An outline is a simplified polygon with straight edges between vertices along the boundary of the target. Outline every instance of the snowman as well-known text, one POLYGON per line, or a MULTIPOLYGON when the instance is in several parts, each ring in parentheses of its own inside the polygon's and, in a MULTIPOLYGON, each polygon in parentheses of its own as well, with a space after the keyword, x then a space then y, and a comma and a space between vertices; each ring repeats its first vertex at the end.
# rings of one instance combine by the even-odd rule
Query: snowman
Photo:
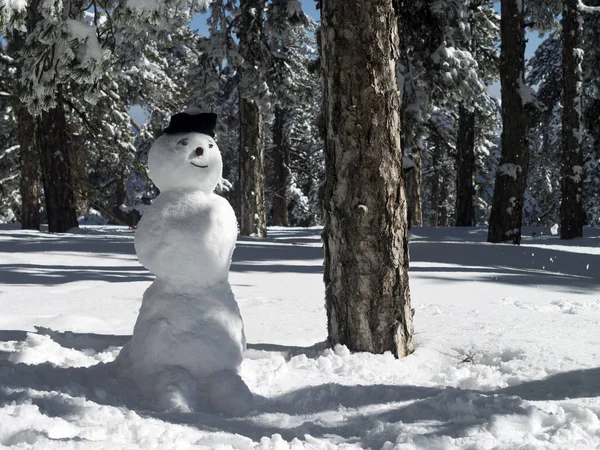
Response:
POLYGON ((133 381, 157 410, 187 412, 207 408, 231 415, 243 414, 253 408, 253 396, 237 371, 241 363, 246 345, 242 319, 228 280, 229 269, 237 235, 237 224, 234 212, 228 201, 213 192, 222 176, 222 159, 214 137, 217 115, 193 109, 173 116, 163 135, 155 141, 149 152, 148 161, 150 177, 161 192, 143 216, 136 231, 135 248, 140 262, 157 277, 144 294, 141 307, 131 340, 118 355, 117 364, 120 375, 133 381))

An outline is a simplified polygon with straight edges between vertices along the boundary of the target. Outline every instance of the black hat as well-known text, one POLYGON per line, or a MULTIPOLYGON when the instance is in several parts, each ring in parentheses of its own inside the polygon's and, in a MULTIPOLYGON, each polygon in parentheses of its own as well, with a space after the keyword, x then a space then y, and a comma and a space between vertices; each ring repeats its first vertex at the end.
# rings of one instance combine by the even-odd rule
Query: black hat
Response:
POLYGON ((205 134, 214 137, 215 135, 214 131, 216 126, 217 119, 217 115, 213 113, 197 113, 193 112, 188 112, 178 113, 172 116, 168 127, 164 131, 165 134, 171 134, 195 132, 205 134))

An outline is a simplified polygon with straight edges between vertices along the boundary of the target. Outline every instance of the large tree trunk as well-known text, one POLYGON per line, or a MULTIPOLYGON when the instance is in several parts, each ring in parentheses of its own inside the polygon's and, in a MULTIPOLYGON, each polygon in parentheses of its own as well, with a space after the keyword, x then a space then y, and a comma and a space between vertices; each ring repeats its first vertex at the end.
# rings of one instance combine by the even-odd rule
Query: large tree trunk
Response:
POLYGON ((44 111, 37 119, 38 132, 37 139, 39 146, 49 231, 61 233, 78 226, 75 201, 71 163, 73 159, 71 152, 70 140, 67 134, 65 115, 62 102, 59 91, 56 107, 49 111, 44 111))
MULTIPOLYGON (((34 117, 30 114, 25 106, 20 104, 20 92, 13 101, 17 112, 19 144, 20 150, 20 184, 21 206, 21 225, 23 229, 30 229, 39 230, 41 222, 39 199, 39 158, 36 137, 36 123, 34 117)), ((25 42, 25 34, 17 30, 10 37, 8 41, 8 51, 14 57, 18 56, 25 42)), ((17 58, 17 76, 21 79, 22 69, 22 61, 17 58)))
POLYGON ((30 229, 39 230, 41 221, 40 219, 39 196, 39 177, 38 173, 39 161, 38 149, 36 139, 36 127, 35 120, 27 110, 22 106, 19 110, 18 116, 20 155, 20 183, 21 205, 21 225, 23 229, 30 229))
POLYGON ((285 131, 286 113, 284 109, 278 107, 275 111, 275 118, 273 128, 273 144, 274 192, 272 216, 274 225, 279 226, 289 226, 289 216, 288 212, 289 204, 287 192, 290 174, 289 169, 289 147, 285 139, 285 131))
POLYGON ((350 2, 322 0, 321 52, 324 87, 325 160, 326 166, 324 193, 324 230, 326 305, 328 320, 328 337, 330 345, 343 344, 353 351, 383 352, 391 351, 399 358, 414 351, 413 326, 408 277, 408 249, 406 215, 406 198, 402 184, 402 154, 400 144, 399 95, 396 77, 396 61, 398 45, 397 18, 393 0, 357 0, 350 2))
MULTIPOLYGON (((60 88, 57 93, 57 107, 34 118, 26 111, 26 105, 19 105, 19 132, 20 136, 22 181, 21 190, 24 204, 22 218, 24 228, 39 228, 39 213, 37 195, 38 190, 37 161, 40 161, 44 189, 45 203, 49 229, 50 232, 65 232, 69 229, 78 226, 73 188, 73 174, 71 169, 74 159, 66 126, 60 88)), ((32 33, 41 18, 38 7, 41 0, 31 0, 27 9, 27 32, 32 33)), ((23 44, 23 36, 15 33, 13 45, 19 50, 23 44)))
POLYGON ((240 234, 246 236, 252 235, 262 237, 266 236, 266 213, 264 179, 264 136, 262 112, 258 103, 256 85, 260 84, 258 67, 262 65, 262 35, 263 13, 265 6, 265 0, 242 0, 240 5, 241 11, 239 33, 239 43, 240 53, 245 60, 240 71, 240 133, 239 168, 240 234))
POLYGON ((582 78, 581 65, 583 57, 581 47, 582 41, 581 13, 578 8, 578 0, 563 0, 562 26, 563 46, 563 69, 564 91, 562 125, 562 172, 561 189, 562 199, 560 209, 560 239, 570 239, 583 236, 583 226, 585 217, 583 209, 583 153, 581 143, 581 86, 582 78))
POLYGON ((520 244, 524 194, 528 159, 528 147, 527 138, 528 120, 524 102, 521 96, 522 87, 524 83, 525 39, 524 13, 522 7, 522 0, 501 0, 501 59, 500 68, 503 129, 501 139, 502 155, 496 177, 488 234, 488 242, 506 242, 520 244))
POLYGON ((457 140, 456 196, 456 226, 475 226, 474 207, 474 186, 473 179, 475 171, 475 113, 468 110, 462 103, 459 107, 459 124, 457 140))

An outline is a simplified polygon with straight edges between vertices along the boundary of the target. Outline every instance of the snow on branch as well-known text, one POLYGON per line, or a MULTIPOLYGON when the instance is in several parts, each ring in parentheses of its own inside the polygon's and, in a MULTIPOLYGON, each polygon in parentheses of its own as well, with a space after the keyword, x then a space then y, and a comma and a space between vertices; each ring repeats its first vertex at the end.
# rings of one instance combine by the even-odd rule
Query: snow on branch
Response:
POLYGON ((578 0, 578 7, 581 12, 592 13, 600 13, 600 6, 588 6, 584 4, 582 0, 578 0))
POLYGON ((544 104, 538 99, 534 89, 527 85, 521 80, 519 80, 519 91, 523 106, 530 104, 539 110, 543 112, 546 108, 544 104))

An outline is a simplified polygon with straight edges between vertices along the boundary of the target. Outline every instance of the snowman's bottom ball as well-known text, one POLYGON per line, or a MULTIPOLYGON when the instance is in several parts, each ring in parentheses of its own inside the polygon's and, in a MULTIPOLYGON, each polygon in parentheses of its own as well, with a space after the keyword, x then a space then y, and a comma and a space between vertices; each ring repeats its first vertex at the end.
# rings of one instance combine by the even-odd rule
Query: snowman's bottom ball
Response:
POLYGON ((135 379, 141 381, 143 391, 152 391, 152 386, 143 386, 153 383, 154 376, 170 367, 178 367, 184 369, 198 380, 204 379, 217 372, 225 370, 237 370, 242 360, 246 344, 241 316, 229 284, 226 282, 192 291, 181 292, 178 288, 158 279, 145 292, 142 305, 129 346, 128 353, 135 379))

